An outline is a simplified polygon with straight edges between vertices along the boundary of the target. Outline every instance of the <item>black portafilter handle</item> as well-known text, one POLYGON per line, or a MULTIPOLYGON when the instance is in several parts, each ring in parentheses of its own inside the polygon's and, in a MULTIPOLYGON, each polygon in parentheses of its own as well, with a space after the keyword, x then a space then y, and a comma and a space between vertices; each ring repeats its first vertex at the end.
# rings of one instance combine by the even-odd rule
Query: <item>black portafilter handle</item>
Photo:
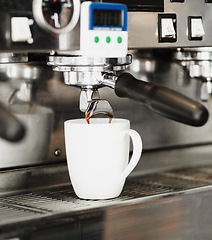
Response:
POLYGON ((0 105, 0 138, 2 138, 11 142, 17 142, 19 141, 24 137, 25 133, 25 128, 21 122, 11 113, 7 110, 4 106, 0 105))
POLYGON ((171 119, 188 125, 195 126, 203 126, 207 122, 209 115, 208 110, 203 105, 198 102, 191 99, 179 93, 168 88, 164 87, 157 86, 151 83, 139 80, 134 77, 129 73, 124 73, 117 77, 117 78, 114 90, 118 97, 126 97, 138 101, 148 107, 155 112, 161 115, 171 119))

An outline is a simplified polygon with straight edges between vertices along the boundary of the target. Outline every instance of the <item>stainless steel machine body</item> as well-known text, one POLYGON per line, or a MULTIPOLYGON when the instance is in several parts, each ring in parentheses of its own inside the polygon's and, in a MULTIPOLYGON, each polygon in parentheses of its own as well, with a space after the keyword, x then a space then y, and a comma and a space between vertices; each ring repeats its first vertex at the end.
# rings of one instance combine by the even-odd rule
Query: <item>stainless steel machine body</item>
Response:
MULTIPOLYGON (((144 1, 134 1, 134 7, 130 6, 133 4, 128 1, 123 1, 120 3, 125 3, 129 7, 128 16, 129 48, 135 49, 158 48, 198 47, 211 47, 211 42, 210 40, 212 36, 210 23, 211 21, 211 10, 212 6, 210 2, 204 1, 191 0, 179 2, 180 1, 152 1, 148 4, 144 1), (176 40, 165 40, 159 41, 159 34, 158 30, 160 18, 176 19, 176 40), (202 21, 204 33, 201 30, 202 39, 189 40, 189 17, 199 17, 202 21)), ((80 49, 80 41, 79 20, 73 30, 67 31, 66 29, 64 34, 59 34, 47 29, 41 24, 42 12, 38 13, 39 8, 33 7, 33 4, 37 6, 41 5, 43 1, 30 1, 26 2, 23 0, 18 3, 11 1, 7 2, 1 1, 1 21, 4 28, 2 27, 1 41, 2 43, 0 49, 3 52, 23 52, 42 51, 46 52, 51 51, 76 51, 80 49), (23 39, 18 39, 18 37, 12 35, 12 28, 13 24, 11 20, 14 17, 21 18, 23 17, 32 20, 27 25, 24 21, 15 27, 26 28, 25 30, 30 32, 25 36, 29 36, 33 39, 30 41, 23 39)), ((120 1, 101 1, 104 2, 115 2, 119 3, 120 1)))
MULTIPOLYGON (((100 74, 107 69, 115 71, 124 69, 128 66, 129 72, 133 73, 137 78, 160 85, 168 86, 198 101, 200 100, 202 82, 210 84, 208 76, 200 73, 199 81, 190 79, 195 76, 186 76, 189 68, 185 63, 196 66, 207 64, 210 71, 210 57, 201 59, 196 63, 199 59, 185 60, 181 55, 185 52, 183 47, 192 48, 193 55, 199 52, 199 47, 211 47, 210 15, 211 3, 196 1, 179 2, 171 1, 154 1, 148 5, 145 1, 137 4, 126 1, 128 8, 128 15, 129 53, 132 53, 132 60, 124 58, 108 64, 106 59, 94 60, 79 58, 80 50, 80 28, 79 1, 67 1, 67 8, 72 7, 73 16, 71 20, 62 12, 69 27, 57 29, 48 24, 48 15, 54 19, 54 9, 51 5, 51 1, 44 1, 42 10, 42 1, 35 0, 25 3, 24 1, 17 4, 1 2, 2 24, 9 27, 2 28, 2 37, 0 49, 2 53, 1 57, 2 87, 2 102, 11 101, 11 93, 14 89, 19 90, 14 102, 36 102, 54 109, 55 115, 53 139, 51 146, 49 161, 64 159, 63 123, 64 119, 84 116, 78 110, 78 102, 80 98, 80 108, 85 110, 87 106, 82 100, 89 98, 89 87, 79 98, 79 89, 72 87, 65 87, 62 82, 75 86, 84 85, 88 86, 101 84, 95 80, 94 73, 100 74), (196 28, 201 36, 193 39, 190 38, 192 27, 190 23, 191 19, 198 20, 196 28), (162 29, 169 30, 169 26, 172 32, 170 36, 161 37, 162 29), (83 67, 88 66, 92 68, 85 75, 83 67), (166 26, 161 25, 164 19, 169 21, 166 26), (53 65, 53 69, 60 72, 54 72, 46 64, 53 65)), ((210 129, 210 123, 200 129, 192 128, 177 124, 163 118, 156 121, 159 126, 155 125, 154 120, 151 125, 152 114, 144 107, 130 100, 120 100, 113 94, 113 90, 102 88, 100 92, 100 98, 110 98, 110 103, 114 111, 115 116, 130 118, 131 122, 144 135, 145 149, 151 149, 169 146, 207 142, 211 140, 210 135, 206 136, 204 131, 208 133, 210 129), (158 134, 156 139, 153 133, 167 124, 174 125, 172 133, 158 134), (175 138, 175 132, 182 132, 182 139, 175 138), (151 118, 146 121, 146 117, 151 118), (148 113, 143 114, 144 110, 148 113)), ((2 167, 28 164, 22 161, 18 163, 14 160, 13 164, 4 163, 2 167)), ((211 48, 207 48, 204 52, 208 53, 211 48)))
POLYGON ((212 24, 212 0, 190 0, 128 1, 109 1, 116 3, 125 3, 128 8, 128 56, 121 58, 82 58, 80 52, 80 1, 17 0, 1 0, 0 5, 0 93, 1 104, 26 127, 27 139, 23 142, 12 143, 0 138, 0 239, 53 239, 58 237, 57 233, 51 234, 52 229, 60 229, 63 233, 60 238, 94 239, 94 234, 100 239, 199 239, 209 239, 211 234, 209 223, 212 216, 210 211, 211 191, 212 132, 211 115, 212 111, 211 100, 212 85, 211 80, 212 24), (131 121, 131 127, 141 134, 144 144, 144 153, 142 159, 130 178, 123 193, 119 199, 108 202, 87 202, 76 198, 71 188, 66 167, 63 127, 64 120, 84 117, 88 100, 102 100, 106 100, 112 106, 114 117, 126 118, 131 121), (189 126, 169 119, 152 112, 148 107, 133 100, 118 97, 110 84, 114 84, 116 75, 125 71, 146 82, 171 89, 199 102, 207 108, 209 115, 207 123, 200 127, 189 126), (66 11, 52 7, 57 2, 64 4, 66 11), (58 18, 58 13, 63 13, 64 21, 58 18), (134 232, 139 233, 135 237, 134 232))

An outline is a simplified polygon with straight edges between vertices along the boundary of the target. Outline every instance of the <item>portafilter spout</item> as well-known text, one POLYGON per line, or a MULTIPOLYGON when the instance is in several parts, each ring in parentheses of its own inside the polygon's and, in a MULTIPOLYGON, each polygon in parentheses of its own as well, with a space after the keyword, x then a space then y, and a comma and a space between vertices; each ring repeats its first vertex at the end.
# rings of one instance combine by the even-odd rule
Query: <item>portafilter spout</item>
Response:
POLYGON ((89 122, 89 118, 93 116, 101 113, 106 115, 110 118, 109 122, 113 117, 113 110, 110 104, 107 100, 100 99, 98 88, 104 87, 103 80, 103 72, 113 72, 125 70, 128 64, 130 64, 132 59, 130 54, 124 57, 116 58, 96 57, 98 58, 89 57, 78 55, 69 55, 71 56, 63 55, 57 55, 55 56, 50 56, 49 58, 48 65, 52 66, 53 70, 56 71, 63 72, 64 82, 66 85, 80 87, 81 89, 79 105, 80 110, 85 113, 85 117, 88 123, 89 122))

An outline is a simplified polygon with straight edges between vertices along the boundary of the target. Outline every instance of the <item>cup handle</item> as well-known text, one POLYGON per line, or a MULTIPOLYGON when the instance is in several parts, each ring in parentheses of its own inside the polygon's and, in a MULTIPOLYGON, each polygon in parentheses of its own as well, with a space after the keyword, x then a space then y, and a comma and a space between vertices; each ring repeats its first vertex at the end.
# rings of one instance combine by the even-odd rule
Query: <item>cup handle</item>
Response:
POLYGON ((140 136, 136 131, 131 129, 126 129, 128 130, 123 130, 121 134, 123 134, 122 138, 123 136, 124 138, 127 134, 128 135, 131 137, 133 146, 133 152, 130 160, 129 163, 126 168, 122 171, 118 177, 117 181, 120 183, 121 182, 125 179, 127 178, 127 177, 133 170, 136 166, 140 158, 142 151, 142 140, 140 136))

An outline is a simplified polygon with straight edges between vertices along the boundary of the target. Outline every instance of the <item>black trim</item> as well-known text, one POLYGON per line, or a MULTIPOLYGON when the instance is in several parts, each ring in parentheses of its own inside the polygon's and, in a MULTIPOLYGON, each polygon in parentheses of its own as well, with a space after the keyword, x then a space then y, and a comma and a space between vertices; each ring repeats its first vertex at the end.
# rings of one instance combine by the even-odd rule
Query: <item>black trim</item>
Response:
POLYGON ((176 14, 159 14, 158 17, 158 39, 160 43, 167 42, 176 42, 177 40, 177 18, 176 14), (173 25, 176 33, 176 37, 174 38, 162 38, 161 33, 162 35, 162 24, 161 26, 162 19, 166 19, 164 18, 169 18, 173 19, 173 25))
POLYGON ((164 12, 164 0, 129 0, 103 0, 103 2, 118 3, 125 4, 127 7, 129 12, 130 11, 140 11, 157 12, 164 12))

